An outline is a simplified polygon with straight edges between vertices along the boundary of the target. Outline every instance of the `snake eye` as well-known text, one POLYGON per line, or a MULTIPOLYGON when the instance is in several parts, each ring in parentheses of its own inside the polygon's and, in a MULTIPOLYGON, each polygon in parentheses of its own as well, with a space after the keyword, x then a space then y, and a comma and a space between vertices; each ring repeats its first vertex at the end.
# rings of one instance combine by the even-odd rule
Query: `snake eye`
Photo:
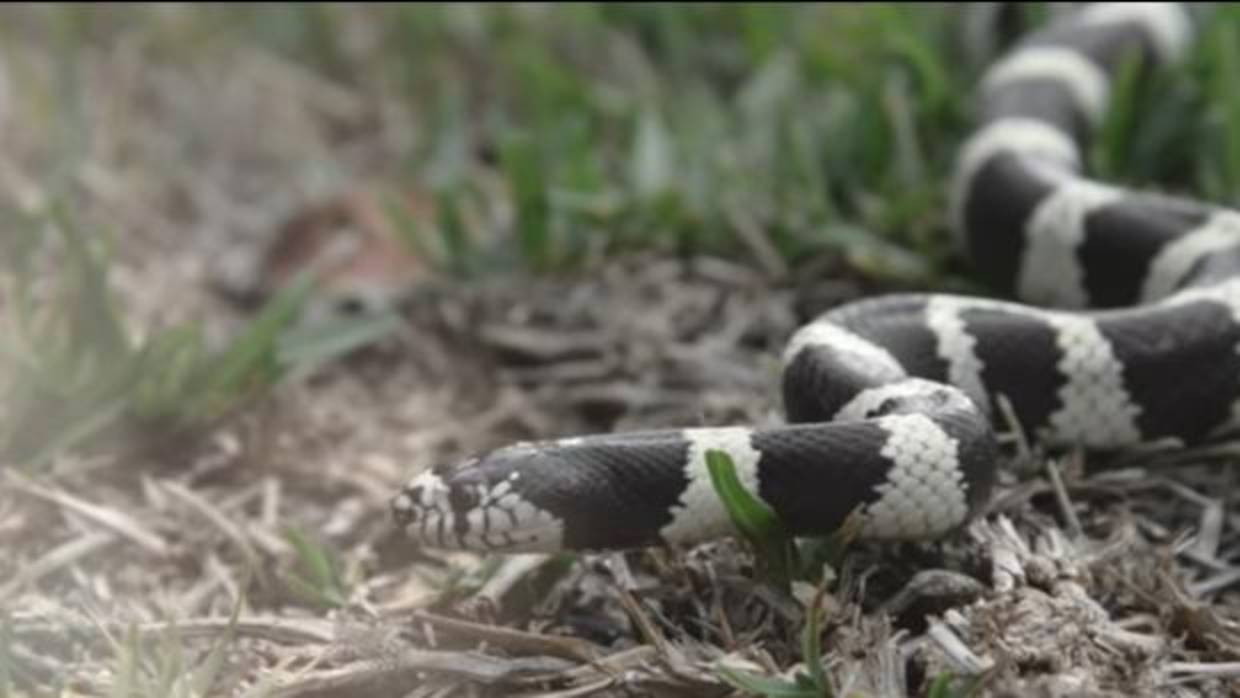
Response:
POLYGON ((415 504, 421 497, 420 487, 416 486, 395 496, 390 503, 393 516, 398 523, 403 526, 417 521, 419 517, 419 511, 415 504))
POLYGON ((350 316, 362 315, 367 309, 366 303, 361 299, 355 296, 347 296, 336 301, 335 305, 337 310, 341 315, 350 316))
POLYGON ((451 488, 448 494, 448 500, 451 507, 454 511, 458 512, 470 510, 477 506, 480 500, 479 492, 474 487, 457 486, 451 488))

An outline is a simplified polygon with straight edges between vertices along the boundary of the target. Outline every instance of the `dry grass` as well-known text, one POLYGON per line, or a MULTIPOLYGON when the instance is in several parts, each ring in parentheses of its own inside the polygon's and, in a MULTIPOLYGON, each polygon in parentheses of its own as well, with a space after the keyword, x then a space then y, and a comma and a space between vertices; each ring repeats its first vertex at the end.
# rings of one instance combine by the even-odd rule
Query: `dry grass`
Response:
MULTIPOLYGON (((775 358, 787 335, 810 314, 874 288, 828 252, 786 268, 758 236, 752 267, 701 255, 681 262, 662 255, 610 258, 563 277, 493 276, 466 286, 432 275, 404 310, 401 330, 348 358, 308 367, 200 429, 156 439, 141 433, 113 448, 56 450, 41 467, 5 462, 0 490, 0 695, 192 696, 730 695, 721 666, 785 679, 808 669, 800 638, 810 594, 785 597, 753 580, 750 552, 730 541, 686 551, 651 550, 611 556, 485 558, 411 550, 389 525, 386 498, 417 469, 517 439, 673 424, 760 423, 777 418, 775 358)), ((0 53, 0 185, 6 210, 33 213, 56 201, 71 201, 77 221, 109 244, 110 281, 134 337, 183 321, 201 322, 207 342, 222 346, 247 318, 212 289, 218 263, 245 256, 287 218, 326 195, 371 186, 404 188, 402 155, 419 139, 420 111, 377 83, 341 84, 263 48, 197 29, 177 7, 153 8, 137 31, 103 22, 69 40, 52 12, 27 6, 2 11, 7 42, 0 53)), ((834 574, 821 637, 825 675, 838 695, 926 695, 938 677, 982 677, 981 695, 1229 695, 1240 691, 1240 514, 1234 513, 1235 457, 1224 447, 1171 457, 1161 454, 1095 473, 1079 459, 1026 455, 1024 472, 1009 473, 988 517, 954 540, 939 545, 856 548, 834 574)), ((32 296, 44 297, 72 250, 52 241, 32 257, 32 296)), ((343 29, 363 54, 374 16, 359 10, 343 29)), ((965 695, 962 680, 934 695, 965 695)))

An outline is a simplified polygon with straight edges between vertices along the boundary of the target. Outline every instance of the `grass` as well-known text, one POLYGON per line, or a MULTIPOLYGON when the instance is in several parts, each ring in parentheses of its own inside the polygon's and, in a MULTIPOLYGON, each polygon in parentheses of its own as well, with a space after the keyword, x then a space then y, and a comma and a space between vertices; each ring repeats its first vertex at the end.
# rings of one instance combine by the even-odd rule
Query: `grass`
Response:
MULTIPOLYGON (((144 638, 133 625, 127 628, 123 637, 107 637, 113 658, 110 696, 117 698, 143 697, 192 698, 209 695, 231 681, 226 670, 228 653, 236 651, 235 626, 243 604, 237 603, 229 620, 226 630, 213 640, 205 655, 199 658, 189 656, 174 623, 159 633, 159 637, 144 638)), ((256 690, 246 694, 255 698, 262 693, 256 690)))
MULTIPOLYGON (((466 257, 479 274, 519 261, 540 272, 570 268, 594 256, 638 247, 744 254, 753 246, 751 229, 759 230, 779 256, 792 262, 825 249, 846 251, 875 274, 925 279, 942 256, 944 233, 934 214, 942 204, 942 178, 962 129, 968 72, 954 69, 962 60, 949 31, 955 11, 945 7, 599 5, 545 11, 524 7, 390 7, 380 43, 385 60, 376 77, 399 86, 427 110, 430 132, 409 156, 410 175, 455 201, 477 196, 471 172, 490 161, 507 184, 517 211, 513 229, 491 247, 486 232, 443 226, 454 260, 466 257)), ((345 10, 323 5, 313 10, 222 8, 207 13, 221 23, 253 32, 257 39, 344 80, 359 77, 332 33, 318 28, 345 10)))
POLYGON ((790 591, 793 581, 821 584, 828 579, 824 569, 838 567, 848 546, 859 532, 860 519, 850 515, 838 530, 829 535, 798 542, 773 511, 753 493, 748 492, 739 481, 732 459, 724 451, 712 450, 706 453, 706 459, 713 486, 741 537, 752 546, 759 566, 758 577, 786 593, 790 591))
POLYGON ((814 552, 807 556, 774 512, 754 494, 747 491, 739 481, 732 459, 723 451, 711 450, 706 453, 707 466, 715 490, 739 533, 753 548, 758 565, 758 579, 785 593, 791 593, 793 582, 813 583, 815 590, 805 609, 806 615, 800 642, 805 671, 797 673, 792 680, 769 677, 726 667, 719 667, 720 675, 735 687, 772 698, 782 697, 829 698, 837 694, 822 665, 822 645, 823 597, 832 579, 823 574, 824 565, 838 566, 847 544, 857 531, 855 518, 851 518, 836 534, 808 543, 805 548, 814 552))
POLYGON ((313 539, 305 533, 296 529, 286 530, 286 538, 295 549, 300 569, 289 576, 286 581, 297 595, 311 604, 326 609, 340 608, 348 602, 349 584, 344 575, 339 557, 331 548, 313 539))
POLYGON ((0 427, 0 458, 33 469, 66 452, 87 449, 146 430, 179 434, 211 425, 292 372, 305 369, 361 346, 394 328, 392 317, 365 318, 311 331, 296 325, 297 313, 310 292, 312 277, 305 276, 281 292, 224 347, 207 347, 196 325, 157 328, 135 342, 109 287, 107 253, 59 206, 43 218, 17 226, 9 256, 13 273, 4 294, 12 300, 0 349, 7 360, 0 369, 0 390, 7 415, 0 427), (57 242, 69 264, 55 280, 51 302, 38 302, 33 296, 35 281, 25 272, 36 264, 35 255, 41 243, 57 242))

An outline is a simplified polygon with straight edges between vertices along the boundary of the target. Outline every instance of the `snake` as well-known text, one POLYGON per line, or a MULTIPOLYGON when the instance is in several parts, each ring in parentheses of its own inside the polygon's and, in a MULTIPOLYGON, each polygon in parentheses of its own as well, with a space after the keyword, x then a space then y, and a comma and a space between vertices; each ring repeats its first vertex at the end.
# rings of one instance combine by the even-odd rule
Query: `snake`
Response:
POLYGON ((828 309, 793 331, 780 360, 784 419, 770 426, 706 426, 644 430, 518 442, 424 470, 405 482, 390 499, 391 516, 405 537, 426 548, 500 553, 627 550, 653 546, 689 546, 739 534, 713 482, 707 454, 722 452, 731 460, 737 482, 776 515, 787 533, 799 537, 829 536, 854 516, 858 541, 934 541, 956 534, 984 510, 994 491, 1002 456, 1001 419, 1014 417, 1031 444, 1109 452, 1158 440, 1188 447, 1240 425, 1240 211, 1195 199, 1121 186, 1090 177, 1086 151, 1107 115, 1121 72, 1134 61, 1139 77, 1183 61, 1203 26, 1195 7, 1174 3, 1093 3, 1054 16, 998 53, 976 81, 972 122, 955 155, 945 205, 952 243, 994 293, 895 293, 857 299, 828 309))

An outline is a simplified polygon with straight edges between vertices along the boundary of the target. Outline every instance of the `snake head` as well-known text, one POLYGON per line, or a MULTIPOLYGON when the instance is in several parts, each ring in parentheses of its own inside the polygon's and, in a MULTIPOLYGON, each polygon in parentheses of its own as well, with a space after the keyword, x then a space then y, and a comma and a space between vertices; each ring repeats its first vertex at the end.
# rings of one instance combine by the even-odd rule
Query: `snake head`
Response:
POLYGON ((631 549, 660 542, 663 529, 671 522, 687 482, 684 472, 687 444, 680 430, 669 430, 611 435, 596 435, 514 444, 450 467, 438 466, 415 477, 390 501, 394 518, 416 544, 431 548, 505 552, 593 551, 631 549))
POLYGON ((555 457, 533 444, 518 444, 454 466, 439 465, 412 478, 390 502, 393 517, 411 539, 422 546, 443 549, 514 552, 552 551, 560 548, 564 526, 561 520, 529 499, 527 481, 555 457))

